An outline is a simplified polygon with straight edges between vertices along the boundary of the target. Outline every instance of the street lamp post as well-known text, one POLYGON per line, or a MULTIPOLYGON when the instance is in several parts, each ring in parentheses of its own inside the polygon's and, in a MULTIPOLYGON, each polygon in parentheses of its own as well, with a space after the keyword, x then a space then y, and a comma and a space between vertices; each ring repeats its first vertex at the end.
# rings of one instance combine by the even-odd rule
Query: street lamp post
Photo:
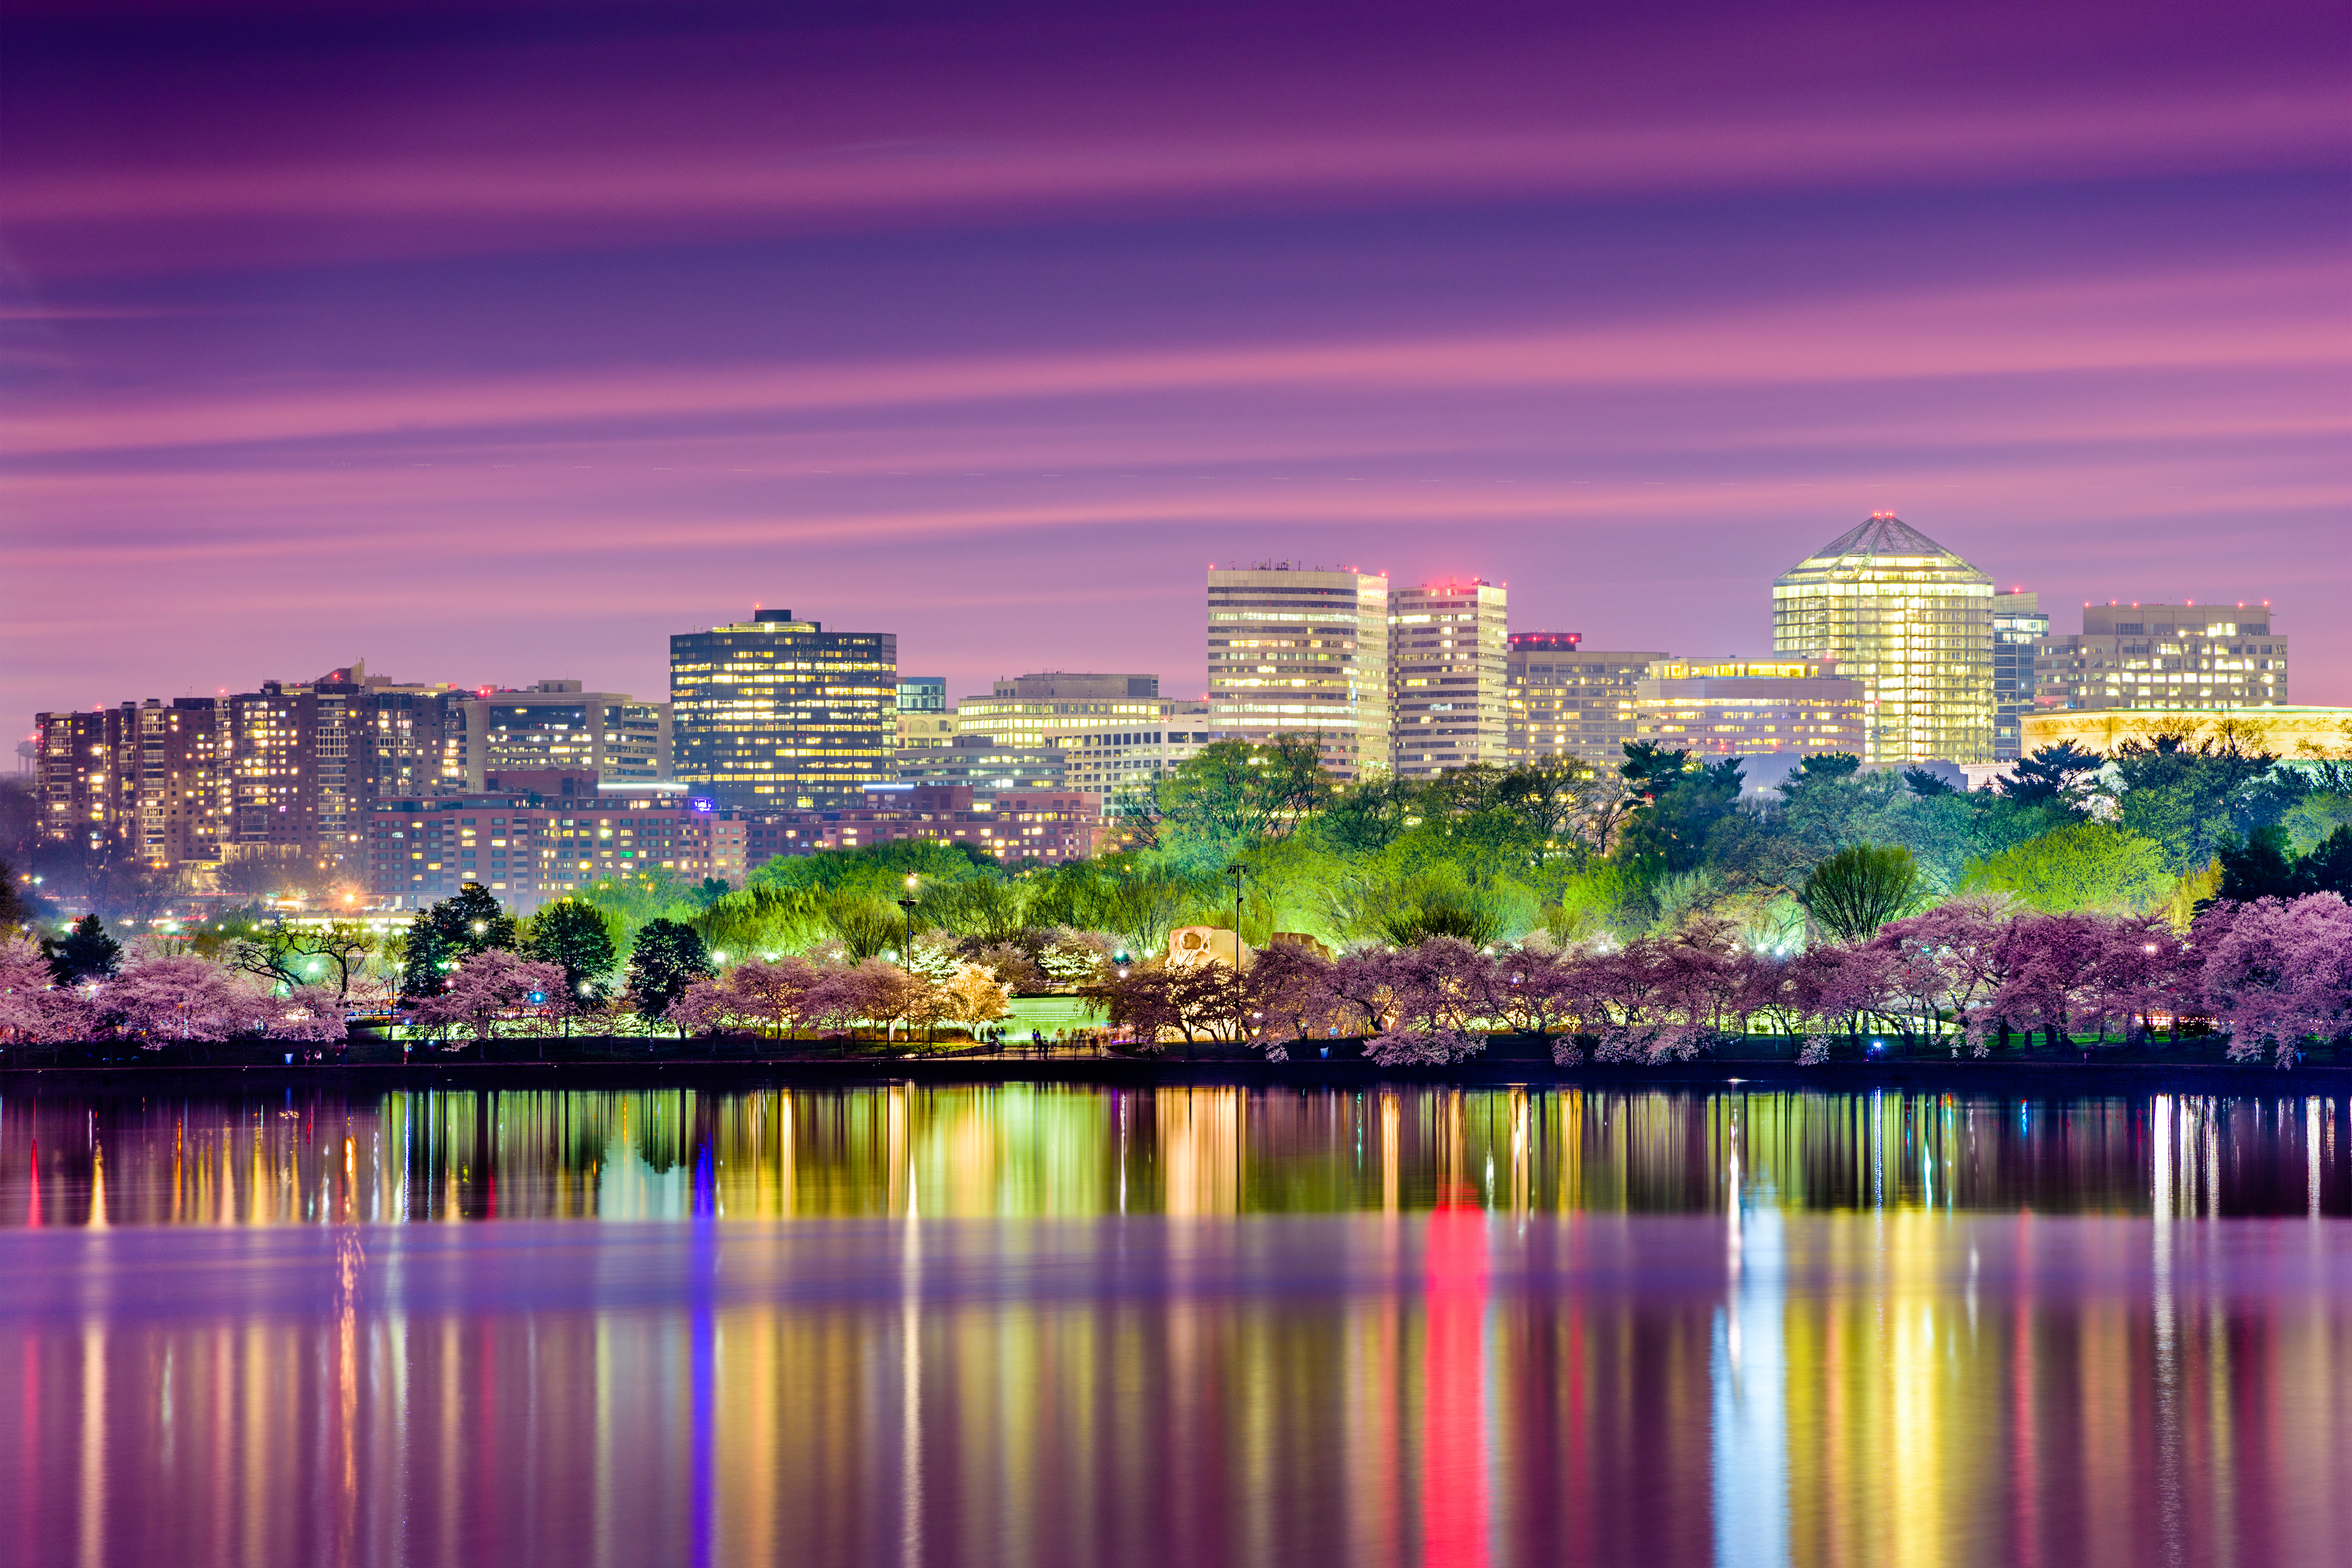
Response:
POLYGON ((1246 1023, 1242 976, 1242 934, 1243 881, 1246 868, 1238 861, 1227 866, 1227 873, 1233 877, 1234 884, 1234 957, 1236 1040, 1239 1044, 1246 1038, 1246 1023))
POLYGON ((906 926, 906 938, 902 952, 902 964, 911 975, 912 921, 918 900, 915 896, 918 879, 916 874, 909 874, 906 879, 907 896, 896 900, 905 913, 906 926))

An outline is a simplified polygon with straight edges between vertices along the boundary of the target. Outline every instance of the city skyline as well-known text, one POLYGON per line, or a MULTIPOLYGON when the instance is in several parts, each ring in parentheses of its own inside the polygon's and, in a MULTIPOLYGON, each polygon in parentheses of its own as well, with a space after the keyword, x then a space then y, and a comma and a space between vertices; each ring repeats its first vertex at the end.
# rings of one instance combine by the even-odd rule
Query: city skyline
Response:
MULTIPOLYGON (((1091 662, 1098 667, 1118 662, 1117 647, 1045 646, 1028 665, 1009 658, 988 660, 974 657, 937 656, 919 621, 896 634, 899 643, 915 643, 918 653, 898 658, 899 671, 961 668, 986 674, 930 676, 946 681, 945 697, 950 714, 969 698, 987 699, 992 689, 1024 670, 1074 669, 1091 662)), ((516 655, 531 673, 502 668, 476 679, 403 666, 402 679, 483 699, 495 695, 531 694, 547 686, 580 687, 575 672, 583 667, 614 668, 615 660, 612 638, 583 638, 579 644, 535 647, 516 655), (562 679, 538 672, 541 665, 567 672, 562 679)), ((175 690, 171 677, 134 672, 123 676, 124 690, 137 690, 136 700, 155 697, 167 704, 175 699, 222 696, 274 683, 301 683, 322 678, 300 659, 264 650, 249 655, 249 664, 261 674, 208 685, 182 679, 175 690)), ((2078 605, 2050 603, 2045 591, 2041 612, 2051 620, 2049 637, 2077 637, 2087 627, 2089 612, 2141 603, 2156 605, 2188 604, 2256 608, 2284 620, 2293 616, 2293 600, 2271 596, 2248 599, 2173 597, 2153 591, 2141 600, 2084 600, 2078 605)), ((1698 633, 1699 641, 1672 648, 1672 657, 1704 661, 1768 660, 1774 657, 1770 579, 1767 577, 1759 593, 1761 636, 1741 642, 1715 628, 1698 633)), ((656 632, 657 649, 650 656, 621 655, 620 658, 651 665, 649 677, 634 684, 608 684, 607 690, 632 695, 639 701, 666 702, 671 691, 667 639, 682 634, 673 626, 656 632)), ((1199 640, 1200 603, 1196 595, 1181 609, 1198 651, 1177 661, 1181 666, 1198 660, 1203 679, 1192 684, 1178 673, 1167 695, 1171 700, 1206 701, 1211 697, 1207 651, 1199 640)), ((1536 606, 1513 621, 1524 630, 1534 626, 1564 626, 1580 619, 1600 626, 1616 625, 1630 617, 1622 610, 1580 617, 1572 614, 1549 615, 1541 608, 1549 600, 1539 597, 1536 606)), ((2298 700, 2307 704, 2336 705, 2336 689, 2310 689, 2326 675, 2314 676, 2311 656, 2306 651, 2297 664, 2298 700)), ((110 709, 123 700, 121 692, 79 702, 61 700, 40 705, 31 711, 110 709)), ((362 656, 325 661, 316 666, 322 675, 383 662, 362 656)), ((1270 557, 1235 565, 1242 569, 1318 570, 1314 564, 1276 562, 1270 557)), ((707 622, 697 622, 685 635, 699 635, 734 623, 715 613, 707 622)), ((1612 642, 1579 627, 1574 629, 1586 648, 1607 648, 1612 642)), ((1392 588, 1411 588, 1416 585, 1378 569, 1364 569, 1361 576, 1388 578, 1392 588)), ((2303 647, 2324 643, 2324 637, 2299 624, 2296 629, 2303 647)), ((755 603, 734 622, 763 618, 761 604, 755 603)), ((1451 574, 1427 579, 1433 584, 1482 580, 1451 574)), ((2000 594, 2004 598, 2035 593, 2029 583, 2000 594)), ((184 673, 191 668, 184 657, 170 668, 172 674, 184 673)), ((2007 578, 1996 570, 1990 573, 1997 587, 2007 578)), ((201 677, 217 668, 209 663, 196 673, 201 677)), ((1148 643, 1170 640, 1156 632, 1148 643)), ((1211 564, 1212 574, 1230 568, 1211 564)), ((1156 674, 1170 680, 1163 666, 1156 674)))
POLYGON ((149 684, 192 647, 229 689, 353 661, 470 684, 563 674, 603 690, 655 690, 661 637, 776 602, 908 633, 907 660, 966 689, 1076 656, 1200 692, 1191 574, 1205 561, 1272 557, 1509 583, 1528 624, 1581 629, 1592 646, 1761 657, 1770 626, 1752 585, 1869 510, 1891 510, 2054 610, 2088 598, 2274 595, 2292 563, 2302 694, 2352 699, 2352 631, 2319 615, 2351 589, 2341 395, 2352 295, 2343 196, 2351 111, 2335 12, 2311 5, 1913 12, 1837 5, 1790 18, 1698 4, 1590 22, 1494 5, 1431 21, 1402 9, 1097 13, 1031 3, 969 22, 903 6, 788 21, 730 7, 205 13, 30 3, 11 9, 11 94, 0 109, 0 517, 16 611, 0 629, 0 712, 82 707, 149 684))

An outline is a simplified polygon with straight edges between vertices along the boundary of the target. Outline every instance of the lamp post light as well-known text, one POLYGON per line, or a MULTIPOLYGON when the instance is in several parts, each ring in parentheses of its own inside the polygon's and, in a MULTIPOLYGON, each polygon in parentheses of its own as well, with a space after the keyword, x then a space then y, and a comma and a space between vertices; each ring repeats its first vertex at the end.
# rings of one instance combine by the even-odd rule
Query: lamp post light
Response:
POLYGON ((1246 873, 1245 868, 1238 860, 1226 867, 1227 874, 1233 877, 1234 885, 1234 956, 1236 1043, 1245 1042, 1247 1030, 1242 973, 1242 935, 1243 880, 1246 873))
POLYGON ((896 900, 905 913, 906 926, 905 944, 902 950, 902 966, 911 974, 912 921, 918 902, 917 896, 918 876, 910 873, 905 879, 907 896, 896 900))

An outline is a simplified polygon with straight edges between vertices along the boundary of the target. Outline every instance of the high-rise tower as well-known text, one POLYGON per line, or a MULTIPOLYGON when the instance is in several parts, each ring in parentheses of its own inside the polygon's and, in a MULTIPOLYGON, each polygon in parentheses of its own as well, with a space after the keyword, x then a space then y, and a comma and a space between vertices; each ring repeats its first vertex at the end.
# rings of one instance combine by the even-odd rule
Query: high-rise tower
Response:
POLYGON ((895 634, 828 632, 818 622, 795 619, 789 611, 759 610, 753 620, 671 637, 671 690, 677 776, 730 805, 802 809, 831 809, 862 799, 863 785, 892 777, 898 682, 895 634))
POLYGON ((1504 587, 1472 578, 1396 587, 1388 596, 1392 770, 1400 776, 1433 776, 1449 769, 1507 763, 1508 731, 1507 593, 1504 587))
POLYGON ((1993 760, 1992 581, 1971 564, 1888 512, 1877 512, 1777 577, 1773 586, 1775 654, 1832 664, 1834 675, 1862 681, 1864 690, 1864 762, 1939 759, 1961 763, 1993 760))
POLYGON ((1283 731, 1317 736, 1326 768, 1343 780, 1386 769, 1390 760, 1389 590, 1385 577, 1347 570, 1312 570, 1269 563, 1253 569, 1210 569, 1207 579, 1207 653, 1210 711, 1207 727, 1223 735, 1260 742, 1283 731))

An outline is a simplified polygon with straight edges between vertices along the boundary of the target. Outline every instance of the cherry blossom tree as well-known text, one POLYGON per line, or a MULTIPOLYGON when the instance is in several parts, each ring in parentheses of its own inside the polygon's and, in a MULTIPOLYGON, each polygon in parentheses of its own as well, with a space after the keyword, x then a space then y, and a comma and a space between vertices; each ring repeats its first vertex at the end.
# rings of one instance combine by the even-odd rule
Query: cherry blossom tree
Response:
POLYGON ((1475 1027, 1475 1016, 1489 989, 1485 970, 1488 961, 1468 943, 1454 937, 1436 936, 1395 952, 1388 968, 1389 984, 1395 999, 1391 1027, 1368 1042, 1365 1056, 1380 1065, 1450 1065, 1485 1049, 1486 1038, 1475 1027))
POLYGON ((96 1013, 87 989, 57 984, 47 958, 37 942, 19 936, 0 937, 0 1038, 25 1043, 54 1043, 92 1038, 97 1029, 96 1013))
POLYGON ((341 1045, 348 1040, 349 1033, 344 997, 335 989, 321 985, 297 985, 289 996, 273 1000, 268 1010, 268 1032, 272 1038, 341 1045))
POLYGON ((963 1024, 977 1037, 981 1028, 1010 1015, 1012 989, 979 963, 961 963, 940 987, 940 1012, 946 1021, 963 1024))
MULTIPOLYGON (((1485 1012, 1490 1016, 1542 1041, 1555 1032, 1571 1029, 1580 1020, 1572 964, 1558 949, 1531 942, 1503 952, 1486 970, 1485 1012)), ((1580 1048, 1570 1039, 1552 1046, 1554 1059, 1563 1065, 1581 1058, 1580 1048), (1564 1060, 1559 1053, 1564 1047, 1570 1058, 1564 1060)))
POLYGON ((506 948, 489 948, 467 957, 447 977, 446 986, 440 994, 419 1000, 411 1015, 415 1021, 431 1028, 466 1027, 472 1032, 478 1044, 493 1037, 499 1019, 530 1010, 544 1011, 548 998, 562 995, 565 973, 560 964, 523 959, 506 948))
POLYGON ((2053 1048, 2063 1047, 2069 1040, 2074 1015, 2089 1004, 2096 969, 2109 941, 2108 922, 2098 915, 2078 912, 2054 914, 2027 913, 2011 921, 1997 944, 1996 963, 2002 972, 2001 983, 1987 1005, 1992 1014, 2029 1031, 2042 1028, 2053 1048))
POLYGON ((2018 906, 2003 897, 1974 895, 1951 900, 1921 914, 1885 925, 1873 944, 1894 953, 1895 963, 1887 976, 1891 993, 1901 999, 1908 1024, 1915 1020, 1922 1038, 1950 1022, 1964 1026, 1974 1055, 1986 1055, 1979 1010, 2007 977, 2000 940, 2018 906))
POLYGON ((2175 1019, 2196 1002, 2197 973, 2190 949, 2164 916, 2125 916, 2106 921, 2106 942, 2093 966, 2085 994, 2088 1005, 2097 1017, 2103 1040, 2110 1019, 2120 1023, 2126 1043, 2131 1042, 2134 1019, 2144 1033, 2153 1033, 2152 1016, 2160 1010, 2175 1019))
POLYGON ((1397 1016, 1400 959, 1395 951, 1381 946, 1367 946, 1343 952, 1334 961, 1328 984, 1341 1029, 1371 1037, 1385 1034, 1392 1028, 1397 1016))
POLYGON ((2352 910, 2333 892, 2307 896, 2289 902, 2266 897, 2248 904, 2219 904, 2198 921, 2191 936, 2202 957, 2200 982, 2207 1004, 2230 1037, 2231 1060, 2258 1060, 2268 1053, 2281 1068, 2293 1067, 2305 1037, 2334 1038, 2352 1024, 2352 910))
POLYGON ((275 1005, 259 983, 196 956, 183 955, 157 958, 131 968, 102 987, 99 1002, 100 1012, 122 1037, 138 1038, 145 1048, 156 1049, 175 1041, 216 1041, 265 1035, 275 1005))
POLYGON ((1333 962, 1313 948, 1286 942, 1270 946, 1255 957, 1245 973, 1244 986, 1246 1009, 1264 1019, 1264 1035, 1270 1059, 1287 1059, 1287 1041, 1303 1041, 1317 1035, 1336 1032, 1344 1005, 1331 989, 1333 962))

